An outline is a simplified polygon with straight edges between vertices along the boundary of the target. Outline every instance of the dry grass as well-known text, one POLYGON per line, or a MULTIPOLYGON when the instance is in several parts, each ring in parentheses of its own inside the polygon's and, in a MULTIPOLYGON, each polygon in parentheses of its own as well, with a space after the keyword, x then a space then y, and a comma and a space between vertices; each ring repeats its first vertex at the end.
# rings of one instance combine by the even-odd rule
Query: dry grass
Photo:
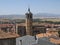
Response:
POLYGON ((45 21, 49 21, 58 22, 60 21, 60 18, 45 18, 41 20, 45 21))

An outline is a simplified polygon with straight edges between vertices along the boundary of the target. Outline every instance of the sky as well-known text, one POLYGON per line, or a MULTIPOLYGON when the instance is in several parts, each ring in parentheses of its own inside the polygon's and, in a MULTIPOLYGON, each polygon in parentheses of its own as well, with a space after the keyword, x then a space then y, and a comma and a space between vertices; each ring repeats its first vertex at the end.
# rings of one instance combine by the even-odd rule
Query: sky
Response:
POLYGON ((0 15, 4 15, 15 14, 25 14, 27 11, 28 7, 30 7, 31 11, 33 14, 40 13, 47 13, 56 14, 60 14, 60 0, 0 0, 0 15))

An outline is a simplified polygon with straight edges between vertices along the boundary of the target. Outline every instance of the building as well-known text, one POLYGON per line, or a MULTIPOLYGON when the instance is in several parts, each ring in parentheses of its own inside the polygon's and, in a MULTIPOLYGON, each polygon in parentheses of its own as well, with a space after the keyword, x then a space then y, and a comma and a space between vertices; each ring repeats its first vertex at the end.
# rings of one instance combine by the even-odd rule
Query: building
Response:
POLYGON ((7 33, 1 30, 0 31, 0 45, 16 45, 16 38, 20 36, 19 35, 14 33, 8 32, 7 33))
POLYGON ((31 44, 34 45, 57 45, 49 41, 50 40, 46 37, 43 38, 38 38, 38 40, 36 44, 31 44))
POLYGON ((41 38, 36 37, 38 36, 33 36, 28 35, 24 36, 21 37, 17 38, 16 39, 16 45, 57 45, 54 43, 50 42, 49 38, 45 37, 41 38))
POLYGON ((28 8, 28 12, 24 15, 26 15, 26 35, 32 35, 32 25, 33 21, 32 23, 33 19, 33 16, 31 15, 33 15, 30 10, 30 8, 28 8))
MULTIPOLYGON (((48 38, 46 40, 48 40, 52 43, 58 45, 60 45, 60 39, 57 33, 55 32, 48 32, 46 33, 42 34, 44 33, 38 34, 36 36, 41 39, 41 38, 46 38, 44 37, 48 38)), ((42 39, 44 40, 46 39, 42 39)), ((55 31, 55 30, 54 29, 54 31, 55 31)), ((41 43, 41 42, 40 41, 40 43, 41 43)), ((45 42, 44 41, 44 43, 45 43, 45 42)))
POLYGON ((23 37, 16 38, 16 45, 31 45, 36 43, 35 37, 33 36, 27 35, 25 36, 21 36, 23 37))
POLYGON ((15 30, 15 26, 12 24, 0 24, 0 30, 2 30, 7 33, 8 32, 15 32, 13 33, 17 32, 15 30))
POLYGON ((8 20, 1 19, 0 22, 1 22, 0 25, 0 30, 2 30, 6 32, 6 33, 9 32, 13 32, 19 34, 20 36, 31 35, 35 35, 41 33, 46 33, 46 27, 43 25, 38 24, 36 23, 37 24, 33 23, 33 15, 30 10, 30 8, 28 8, 28 12, 26 14, 25 12, 26 20, 25 18, 25 23, 16 23, 15 19, 13 20, 6 19, 8 20))
MULTIPOLYGON (((54 43, 51 43, 48 38, 48 41, 45 38, 39 39, 35 35, 40 33, 46 33, 46 29, 45 26, 42 26, 42 25, 36 25, 35 26, 33 25, 33 18, 32 18, 33 16, 32 16, 32 13, 30 12, 30 8, 28 8, 28 13, 25 14, 26 15, 26 23, 24 24, 25 27, 24 27, 24 29, 23 29, 23 27, 21 26, 18 28, 20 31, 17 32, 20 32, 21 37, 18 38, 16 38, 16 45, 55 45, 54 43), (25 36, 23 36, 25 32, 26 33, 25 36), (33 37, 32 35, 34 35, 33 37), (43 39, 45 39, 44 41, 43 39), (24 30, 25 30, 25 31, 24 30)), ((22 24, 23 25, 23 24, 22 24)))
POLYGON ((41 33, 46 33, 46 27, 42 25, 39 25, 33 24, 33 14, 31 13, 30 8, 28 8, 28 12, 24 14, 26 15, 26 18, 25 23, 18 24, 16 25, 17 29, 17 33, 21 36, 28 35, 35 35, 41 33))

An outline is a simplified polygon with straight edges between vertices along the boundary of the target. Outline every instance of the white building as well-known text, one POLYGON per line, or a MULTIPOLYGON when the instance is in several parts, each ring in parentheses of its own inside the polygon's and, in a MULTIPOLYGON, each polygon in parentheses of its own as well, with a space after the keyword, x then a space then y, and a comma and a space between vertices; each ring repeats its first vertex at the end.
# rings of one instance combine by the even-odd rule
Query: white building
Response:
POLYGON ((36 41, 34 36, 26 35, 27 36, 23 36, 16 39, 16 45, 29 45, 36 44, 36 41))
POLYGON ((16 39, 16 45, 56 45, 53 43, 51 43, 47 37, 41 38, 37 38, 37 41, 35 36, 25 35, 27 36, 23 36, 16 39))

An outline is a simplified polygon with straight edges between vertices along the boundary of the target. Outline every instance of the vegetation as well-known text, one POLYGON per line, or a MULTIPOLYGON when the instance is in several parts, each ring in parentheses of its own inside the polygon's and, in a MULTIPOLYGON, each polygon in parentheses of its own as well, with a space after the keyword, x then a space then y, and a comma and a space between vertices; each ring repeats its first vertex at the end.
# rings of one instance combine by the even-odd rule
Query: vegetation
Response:
POLYGON ((59 36, 60 38, 60 31, 58 31, 59 36))
POLYGON ((60 24, 60 19, 34 19, 33 22, 44 23, 56 24, 60 24), (58 20, 58 21, 57 22, 57 20, 58 20))
MULTIPOLYGON (((59 19, 51 18, 46 18, 42 19, 33 19, 33 22, 44 23, 56 24, 60 24, 60 19, 58 18, 59 19)), ((2 23, 6 23, 4 24, 9 23, 25 23, 25 19, 12 19, 14 20, 7 19, 6 21, 6 18, 4 22, 4 20, 0 21, 0 25, 2 23)))

